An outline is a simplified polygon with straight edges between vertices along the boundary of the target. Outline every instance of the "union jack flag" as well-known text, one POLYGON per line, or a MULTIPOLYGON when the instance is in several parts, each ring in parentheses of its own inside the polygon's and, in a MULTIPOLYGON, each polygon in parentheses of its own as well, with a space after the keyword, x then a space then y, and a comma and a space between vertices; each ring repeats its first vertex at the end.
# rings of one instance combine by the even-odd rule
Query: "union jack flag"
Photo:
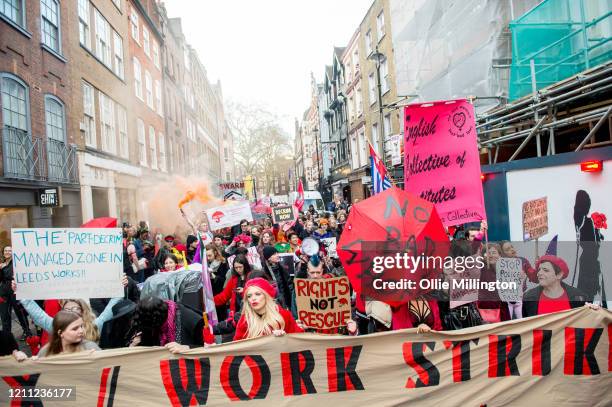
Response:
POLYGON ((385 166, 378 156, 373 147, 369 142, 370 157, 371 167, 372 189, 374 195, 379 193, 391 187, 392 185, 387 175, 387 171, 385 166))

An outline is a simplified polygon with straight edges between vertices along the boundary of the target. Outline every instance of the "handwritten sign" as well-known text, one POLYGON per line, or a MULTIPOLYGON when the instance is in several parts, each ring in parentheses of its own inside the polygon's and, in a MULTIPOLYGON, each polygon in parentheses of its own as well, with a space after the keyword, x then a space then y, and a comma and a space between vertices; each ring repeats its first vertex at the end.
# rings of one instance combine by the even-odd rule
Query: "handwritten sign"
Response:
POLYGON ((210 229, 214 231, 239 224, 241 220, 245 219, 250 222, 253 220, 249 201, 243 200, 245 201, 234 201, 230 204, 209 209, 206 211, 210 229))
POLYGON ((273 219, 275 223, 282 223, 293 222, 295 219, 295 214, 292 206, 280 206, 272 208, 273 219))
POLYGON ((338 258, 337 251, 337 241, 335 237, 330 237, 332 238, 325 238, 321 239, 322 244, 325 246, 328 254, 330 258, 338 258))
POLYGON ((18 299, 102 298, 123 297, 124 291, 120 281, 123 271, 123 239, 121 229, 115 228, 11 228, 14 276, 18 288, 16 293, 18 299))
POLYGON ((486 219, 482 186, 480 175, 480 161, 476 135, 473 106, 465 100, 450 101, 410 105, 404 109, 404 120, 405 132, 404 137, 405 167, 404 171, 405 189, 435 204, 436 209, 444 225, 449 226, 486 219))
POLYGON ((329 329, 344 326, 351 317, 350 296, 350 289, 349 282, 347 277, 340 277, 336 278, 308 279, 294 279, 298 315, 298 319, 308 327, 316 329, 329 329))
POLYGON ((548 233, 548 220, 547 197, 541 198, 529 201, 523 203, 522 211, 523 229, 523 237, 525 241, 536 239, 548 233))
POLYGON ((479 290, 477 282, 479 281, 482 271, 474 262, 474 267, 467 268, 462 272, 456 272, 450 275, 450 288, 449 292, 450 298, 450 308, 454 308, 479 300, 479 290))
POLYGON ((523 295, 521 274, 522 268, 522 260, 519 258, 509 258, 501 257, 496 263, 496 279, 501 283, 505 282, 510 283, 511 288, 505 289, 499 288, 498 293, 501 301, 508 302, 517 302, 522 301, 522 293, 523 295))

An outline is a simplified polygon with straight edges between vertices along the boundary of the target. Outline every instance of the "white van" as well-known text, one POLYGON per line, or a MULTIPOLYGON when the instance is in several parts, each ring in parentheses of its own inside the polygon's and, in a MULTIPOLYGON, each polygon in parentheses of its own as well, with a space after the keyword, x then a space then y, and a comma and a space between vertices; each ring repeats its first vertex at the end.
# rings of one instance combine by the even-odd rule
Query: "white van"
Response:
MULTIPOLYGON (((325 207, 324 202, 321 195, 319 191, 304 191, 304 201, 303 211, 306 212, 311 204, 319 214, 323 214, 326 210, 325 207)), ((293 203, 297 197, 297 192, 291 192, 289 195, 290 202, 293 203)))

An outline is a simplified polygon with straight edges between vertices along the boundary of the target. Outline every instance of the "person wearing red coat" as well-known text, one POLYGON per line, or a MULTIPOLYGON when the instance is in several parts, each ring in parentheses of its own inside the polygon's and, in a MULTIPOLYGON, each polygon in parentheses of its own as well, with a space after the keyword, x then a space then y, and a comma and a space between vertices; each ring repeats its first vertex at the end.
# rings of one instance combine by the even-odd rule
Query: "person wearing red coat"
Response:
POLYGON ((274 301, 276 294, 275 288, 266 280, 262 278, 253 278, 245 284, 243 292, 243 312, 237 324, 234 340, 250 339, 268 335, 281 336, 285 334, 298 333, 304 332, 298 325, 290 312, 277 305, 274 301))
POLYGON ((232 266, 232 276, 222 291, 214 297, 215 306, 218 307, 226 305, 229 300, 230 306, 230 315, 240 312, 242 307, 242 297, 243 289, 246 280, 246 276, 250 273, 251 269, 250 265, 247 259, 244 255, 239 255, 234 258, 232 266))

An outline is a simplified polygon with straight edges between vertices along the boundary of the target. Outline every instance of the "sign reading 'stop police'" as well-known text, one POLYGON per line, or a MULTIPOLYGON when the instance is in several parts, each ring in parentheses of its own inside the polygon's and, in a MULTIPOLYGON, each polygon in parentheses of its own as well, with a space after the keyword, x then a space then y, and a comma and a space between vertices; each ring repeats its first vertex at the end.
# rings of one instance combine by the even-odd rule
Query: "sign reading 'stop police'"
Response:
POLYGON ((295 220, 295 215, 292 206, 280 206, 272 208, 273 214, 273 219, 275 223, 280 223, 291 222, 295 220))

